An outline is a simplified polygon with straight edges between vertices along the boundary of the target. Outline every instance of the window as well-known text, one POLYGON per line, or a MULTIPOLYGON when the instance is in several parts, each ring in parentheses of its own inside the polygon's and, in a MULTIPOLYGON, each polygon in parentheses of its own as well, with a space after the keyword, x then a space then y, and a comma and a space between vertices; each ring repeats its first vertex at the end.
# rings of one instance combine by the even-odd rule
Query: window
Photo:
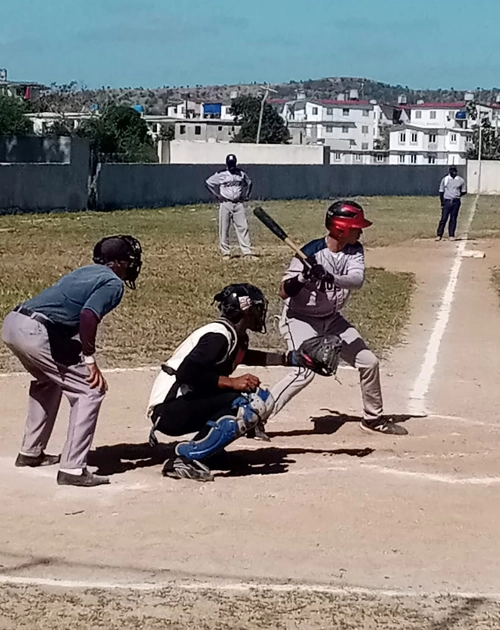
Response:
POLYGON ((333 126, 331 125, 327 125, 326 128, 326 132, 328 133, 332 133, 333 131, 333 126))
POLYGON ((416 154, 412 154, 410 157, 410 160, 411 164, 416 164, 417 162, 417 156, 416 154))
POLYGON ((362 128, 362 134, 366 134, 365 135, 369 133, 369 127, 367 125, 363 125, 362 128))
POLYGON ((435 134, 430 134, 429 137, 429 143, 435 144, 437 141, 437 135, 435 134))
POLYGON ((421 119, 422 117, 422 110, 421 112, 420 110, 415 112, 415 118, 417 119, 421 119))
POLYGON ((355 154, 355 158, 354 158, 357 162, 361 161, 362 157, 362 155, 360 154, 355 154))
POLYGON ((366 143, 362 143, 362 150, 368 150, 369 146, 369 144, 365 142, 366 143))
POLYGON ((404 133, 400 133, 399 138, 399 143, 401 144, 405 144, 406 142, 406 133, 402 132, 404 133))
POLYGON ((178 110, 176 105, 174 108, 173 106, 173 113, 176 114, 178 113, 178 110))
POLYGON ((186 126, 184 125, 180 125, 180 134, 182 135, 186 133, 186 126))
POLYGON ((437 116, 436 111, 430 111, 430 119, 436 119, 437 116))
POLYGON ((384 160, 384 156, 379 154, 379 155, 376 156, 376 161, 379 162, 383 162, 384 160))
POLYGON ((312 113, 313 115, 317 115, 318 113, 318 107, 313 107, 312 109, 312 113))
POLYGON ((363 115, 364 117, 368 117, 370 112, 368 111, 370 110, 363 110, 363 115))
POLYGON ((457 143, 457 134, 453 133, 452 133, 450 137, 450 142, 453 143, 457 143))
POLYGON ((336 151, 333 155, 334 161, 341 161, 341 153, 337 152, 336 151))
POLYGON ((222 126, 218 126, 218 130, 220 133, 223 129, 223 127, 222 126))
POLYGON ((195 135, 201 135, 201 126, 197 125, 195 127, 195 135))
POLYGON ((350 112, 349 108, 343 108, 342 113, 343 116, 349 116, 350 112))
POLYGON ((413 144, 417 144, 418 140, 418 134, 414 132, 411 135, 411 143, 413 144))
POLYGON ((347 126, 342 126, 342 133, 345 134, 349 133, 349 127, 347 126))
POLYGON ((333 115, 333 108, 330 107, 326 109, 326 114, 329 115, 333 115))
POLYGON ((351 139, 349 140, 350 146, 351 147, 352 147, 356 145, 356 144, 355 140, 351 139))
POLYGON ((405 156, 404 154, 400 154, 399 157, 399 161, 400 163, 404 163, 405 161, 405 156))
POLYGON ((436 162, 436 157, 434 156, 429 156, 428 159, 428 164, 435 164, 436 162))

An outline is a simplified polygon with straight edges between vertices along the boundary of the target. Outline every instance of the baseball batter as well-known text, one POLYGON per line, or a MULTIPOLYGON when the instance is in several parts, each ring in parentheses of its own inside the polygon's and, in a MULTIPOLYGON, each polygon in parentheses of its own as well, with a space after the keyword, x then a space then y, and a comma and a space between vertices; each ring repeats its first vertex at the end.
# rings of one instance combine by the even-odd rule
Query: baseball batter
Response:
POLYGON ((133 289, 141 268, 141 245, 132 235, 103 238, 94 248, 94 264, 82 267, 62 277, 57 283, 15 308, 5 319, 2 331, 2 339, 33 377, 30 387, 28 413, 22 445, 15 463, 17 467, 37 467, 60 463, 57 484, 90 487, 109 483, 109 478, 95 475, 87 470, 87 459, 107 385, 95 359, 96 332, 103 317, 118 306, 122 299, 125 285, 133 289), (68 400, 71 408, 67 438, 61 457, 46 454, 45 450, 52 433, 63 393, 68 400))
MULTIPOLYGON (((303 249, 312 267, 305 266, 298 257, 294 257, 283 278, 281 286, 281 296, 285 301, 280 327, 290 350, 297 348, 304 340, 318 335, 335 334, 342 339, 341 356, 348 364, 358 369, 359 373, 364 412, 361 428, 369 432, 397 435, 407 435, 406 429, 383 417, 383 406, 378 359, 368 347, 356 329, 341 314, 352 291, 362 288, 365 277, 364 249, 359 240, 363 230, 372 224, 365 218, 363 209, 358 203, 351 201, 337 201, 328 208, 325 223, 329 235, 310 242, 303 249)), ((314 372, 299 367, 293 370, 270 391, 275 401, 274 413, 278 412, 313 380, 314 372)))
POLYGON ((237 157, 233 154, 229 154, 226 159, 227 169, 216 173, 206 180, 206 186, 220 203, 219 214, 219 229, 220 249, 224 259, 229 259, 231 254, 230 241, 230 229, 233 224, 243 256, 254 258, 255 254, 252 249, 250 238, 247 218, 244 204, 250 197, 252 189, 252 182, 246 173, 237 166, 237 157))

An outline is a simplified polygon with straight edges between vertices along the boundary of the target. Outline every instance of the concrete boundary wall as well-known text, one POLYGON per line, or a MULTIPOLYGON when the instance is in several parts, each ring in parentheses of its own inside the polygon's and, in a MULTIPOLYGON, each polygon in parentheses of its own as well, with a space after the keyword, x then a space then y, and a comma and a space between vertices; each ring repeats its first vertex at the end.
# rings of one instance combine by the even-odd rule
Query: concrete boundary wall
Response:
POLYGON ((329 163, 329 148, 321 146, 291 145, 279 145, 219 142, 204 142, 176 140, 172 141, 159 141, 158 153, 161 164, 212 164, 220 167, 225 164, 226 156, 231 153, 236 154, 239 162, 243 164, 296 164, 314 164, 319 165, 329 163))
MULTIPOLYGON (((241 165, 254 182, 253 199, 303 199, 332 198, 342 196, 418 196, 437 195, 440 180, 448 171, 440 166, 338 165, 250 165, 241 165)), ((206 178, 217 169, 212 165, 114 164, 102 164, 97 187, 97 210, 107 210, 140 207, 146 208, 207 202, 213 199, 203 185, 206 178)))
MULTIPOLYGON (((490 195, 500 195, 500 161, 488 161, 490 160, 481 162, 481 194, 490 195)), ((467 172, 468 192, 472 194, 478 194, 479 165, 479 161, 468 161, 467 172)))

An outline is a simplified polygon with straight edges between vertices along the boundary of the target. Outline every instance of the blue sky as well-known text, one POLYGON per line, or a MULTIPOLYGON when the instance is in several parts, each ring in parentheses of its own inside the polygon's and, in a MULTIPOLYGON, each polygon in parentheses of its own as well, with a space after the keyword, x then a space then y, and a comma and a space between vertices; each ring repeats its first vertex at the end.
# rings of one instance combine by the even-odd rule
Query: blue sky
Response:
POLYGON ((500 86, 500 55, 496 53, 500 15, 500 2, 496 0, 452 1, 430 0, 247 0, 114 0, 0 0, 0 67, 8 67, 10 79, 61 83, 75 80, 92 87, 107 85, 124 87, 251 82, 273 82, 332 76, 359 76, 415 87, 451 87, 465 89, 500 86))

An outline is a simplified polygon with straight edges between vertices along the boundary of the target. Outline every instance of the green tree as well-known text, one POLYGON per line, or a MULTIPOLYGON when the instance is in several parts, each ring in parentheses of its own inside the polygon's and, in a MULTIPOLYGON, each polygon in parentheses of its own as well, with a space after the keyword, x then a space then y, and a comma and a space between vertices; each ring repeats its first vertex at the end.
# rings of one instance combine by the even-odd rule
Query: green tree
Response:
MULTIPOLYGON (((234 138, 234 142, 252 143, 256 143, 261 107, 261 99, 256 97, 243 95, 238 97, 232 101, 231 109, 231 113, 235 118, 235 123, 241 127, 239 132, 234 138)), ((284 121, 272 105, 265 103, 263 112, 261 133, 260 134, 260 143, 267 144, 284 144, 288 143, 290 139, 290 135, 284 121)))
POLYGON ((26 116, 29 110, 27 103, 14 97, 0 95, 0 135, 25 135, 33 132, 33 127, 31 122, 26 116))
POLYGON ((132 108, 127 106, 114 104, 106 107, 101 116, 96 116, 82 123, 77 130, 78 135, 90 139, 92 151, 100 161, 129 162, 156 162, 157 158, 153 141, 148 131, 147 125, 139 113, 132 108))

